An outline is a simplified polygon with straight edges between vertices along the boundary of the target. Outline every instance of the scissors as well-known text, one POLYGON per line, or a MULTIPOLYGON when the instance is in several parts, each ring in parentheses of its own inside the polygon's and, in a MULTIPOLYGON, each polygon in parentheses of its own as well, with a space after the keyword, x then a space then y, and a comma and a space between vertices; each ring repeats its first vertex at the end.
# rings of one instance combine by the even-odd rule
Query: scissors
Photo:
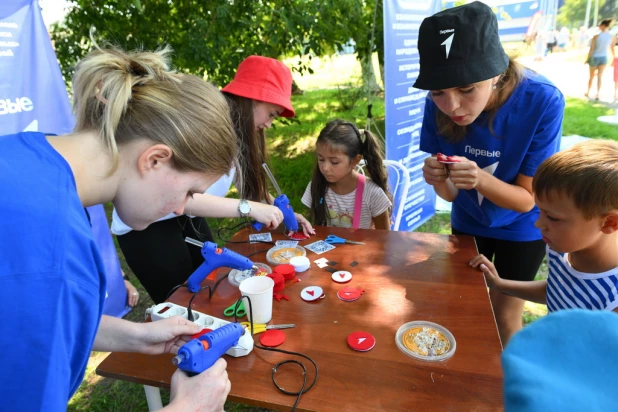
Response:
POLYGON ((352 241, 333 235, 330 235, 326 237, 325 242, 331 244, 343 244, 347 243, 348 244, 362 245, 366 244, 364 242, 360 242, 352 241))
MULTIPOLYGON (((267 331, 265 330, 277 329, 281 329, 294 328, 295 324, 270 325, 263 324, 253 324, 253 335, 257 334, 267 331)), ((240 322, 242 326, 247 327, 250 331, 250 322, 240 322)))
MULTIPOLYGON (((239 317, 244 317, 246 314, 246 312, 244 304, 244 299, 236 309, 236 316, 239 317)), ((228 317, 234 316, 234 312, 236 303, 235 301, 232 305, 224 310, 224 315, 228 317)))

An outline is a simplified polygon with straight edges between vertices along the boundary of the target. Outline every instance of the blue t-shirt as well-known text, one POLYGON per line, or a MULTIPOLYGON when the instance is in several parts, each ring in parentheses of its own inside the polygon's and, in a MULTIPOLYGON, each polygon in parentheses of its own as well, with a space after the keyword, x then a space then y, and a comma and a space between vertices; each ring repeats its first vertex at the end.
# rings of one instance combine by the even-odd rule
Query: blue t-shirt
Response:
MULTIPOLYGON (((506 183, 513 184, 519 174, 533 176, 540 163, 559 150, 565 101, 561 92, 543 76, 526 70, 524 79, 515 89, 510 97, 497 112, 493 120, 494 135, 488 128, 488 114, 484 113, 469 126, 465 138, 457 143, 448 143, 444 137, 438 135, 435 121, 437 108, 429 94, 426 100, 425 110, 420 142, 420 150, 433 154, 440 153, 465 157, 476 162, 478 166, 506 183)), ((539 212, 537 206, 525 214, 497 206, 474 190, 460 190, 453 203, 451 218, 452 228, 476 236, 515 241, 529 241, 541 239, 540 231, 533 226, 539 212)))
POLYGON ((105 280, 104 267, 96 245, 86 212, 78 197, 73 174, 67 162, 54 150, 41 133, 27 132, 0 137, 0 185, 3 194, 0 209, 0 296, 4 315, 0 325, 0 403, 9 410, 32 411, 54 411, 65 410, 69 399, 77 389, 84 375, 102 313, 105 294, 105 280))

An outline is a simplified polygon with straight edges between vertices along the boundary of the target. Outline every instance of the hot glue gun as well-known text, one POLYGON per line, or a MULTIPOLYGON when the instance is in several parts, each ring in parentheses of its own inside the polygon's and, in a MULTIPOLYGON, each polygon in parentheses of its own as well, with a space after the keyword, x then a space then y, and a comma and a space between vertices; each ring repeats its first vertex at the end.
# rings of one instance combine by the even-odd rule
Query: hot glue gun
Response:
POLYGON ((200 290, 200 285, 207 276, 221 267, 228 267, 242 271, 251 269, 256 270, 260 269, 250 260, 241 255, 226 248, 219 248, 214 242, 207 242, 203 243, 188 237, 184 241, 202 247, 201 253, 205 260, 191 275, 187 281, 187 286, 190 291, 195 293, 200 290))
MULTIPOLYGON (((282 194, 281 190, 266 163, 262 165, 271 181, 278 194, 274 201, 274 206, 278 208, 282 213, 284 218, 283 222, 288 231, 294 232, 298 231, 298 223, 289 200, 285 194, 282 194)), ((264 225, 255 221, 252 225, 259 232, 264 225)))
POLYGON ((198 374, 209 368, 226 352, 231 348, 237 345, 239 340, 246 331, 239 323, 230 323, 191 340, 180 348, 177 355, 172 361, 180 369, 190 374, 198 374))

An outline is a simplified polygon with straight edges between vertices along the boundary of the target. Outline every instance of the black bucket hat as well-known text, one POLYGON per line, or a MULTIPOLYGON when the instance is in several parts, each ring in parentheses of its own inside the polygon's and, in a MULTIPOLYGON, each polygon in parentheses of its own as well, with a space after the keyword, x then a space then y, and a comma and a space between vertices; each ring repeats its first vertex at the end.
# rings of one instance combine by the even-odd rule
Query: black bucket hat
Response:
POLYGON ((500 43, 497 20, 491 8, 485 4, 476 1, 469 4, 445 10, 423 20, 419 30, 418 47, 420 58, 420 73, 414 85, 415 88, 427 90, 437 90, 463 86, 492 78, 504 72, 508 66, 509 59, 500 43))

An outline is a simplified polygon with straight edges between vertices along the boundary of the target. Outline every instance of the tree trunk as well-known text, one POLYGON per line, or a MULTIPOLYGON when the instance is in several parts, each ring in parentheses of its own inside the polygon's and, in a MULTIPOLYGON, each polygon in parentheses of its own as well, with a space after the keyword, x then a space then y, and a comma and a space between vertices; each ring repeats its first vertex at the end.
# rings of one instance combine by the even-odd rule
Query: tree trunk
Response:
POLYGON ((362 71, 363 86, 370 92, 377 92, 381 91, 381 90, 376 80, 376 77, 371 60, 367 56, 360 59, 362 71))

